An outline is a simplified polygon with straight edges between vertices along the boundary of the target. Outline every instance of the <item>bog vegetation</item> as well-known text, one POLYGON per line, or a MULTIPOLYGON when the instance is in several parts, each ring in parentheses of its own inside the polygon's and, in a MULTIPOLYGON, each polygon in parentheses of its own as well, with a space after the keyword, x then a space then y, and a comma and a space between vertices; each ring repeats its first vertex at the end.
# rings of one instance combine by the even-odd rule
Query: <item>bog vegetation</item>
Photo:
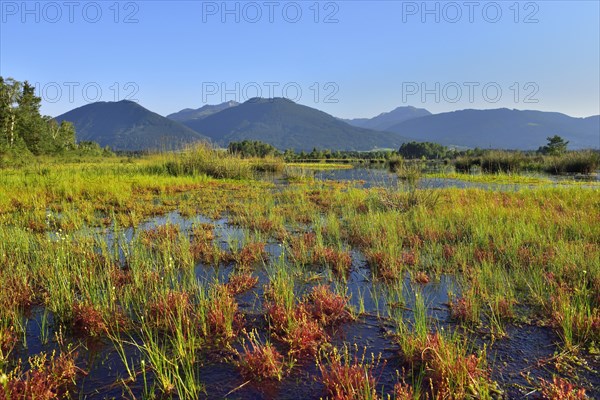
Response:
POLYGON ((240 158, 203 145, 180 152, 129 159, 117 157, 80 162, 44 160, 32 165, 2 169, 0 183, 0 398, 73 398, 82 396, 144 398, 183 398, 224 397, 230 392, 241 398, 269 397, 290 386, 302 398, 366 399, 506 398, 533 393, 544 399, 579 398, 598 395, 597 351, 600 338, 600 199, 597 190, 578 187, 542 187, 506 192, 476 189, 419 189, 409 171, 398 187, 366 189, 343 183, 304 180, 282 186, 254 178, 258 166, 271 165, 269 159, 240 158), (522 341, 531 336, 545 350, 537 352, 522 341))

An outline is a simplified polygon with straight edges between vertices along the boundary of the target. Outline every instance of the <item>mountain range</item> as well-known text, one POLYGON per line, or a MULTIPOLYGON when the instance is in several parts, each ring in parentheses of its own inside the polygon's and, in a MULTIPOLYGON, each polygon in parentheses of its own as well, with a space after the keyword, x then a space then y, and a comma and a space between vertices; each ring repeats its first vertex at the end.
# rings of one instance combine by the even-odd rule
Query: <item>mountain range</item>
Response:
POLYGON ((202 119, 216 113, 232 107, 238 106, 240 103, 234 101, 230 101, 215 105, 206 105, 202 107, 197 109, 193 109, 187 108, 182 110, 178 112, 167 115, 167 118, 175 121, 180 122, 188 121, 198 119, 202 119))
POLYGON ((70 111, 55 118, 60 124, 63 120, 72 122, 76 128, 77 141, 93 141, 98 143, 102 146, 109 146, 113 149, 127 151, 156 150, 169 150, 178 148, 187 143, 199 141, 208 141, 208 138, 177 122, 166 118, 148 110, 135 102, 125 100, 117 102, 99 102, 88 104, 70 111))
POLYGON ((510 109, 503 109, 479 110, 471 109, 437 114, 408 120, 391 126, 386 130, 405 136, 413 138, 419 141, 426 141, 449 145, 485 148, 497 148, 527 150, 534 150, 546 143, 546 137, 558 135, 569 141, 569 149, 600 148, 600 116, 594 116, 586 118, 574 118, 561 113, 510 109))
POLYGON ((404 107, 399 107, 389 112, 382 113, 372 118, 343 119, 343 121, 351 125, 363 128, 382 131, 388 131, 390 127, 411 119, 432 115, 427 109, 417 108, 410 106, 406 106, 404 107))
POLYGON ((297 104, 285 98, 275 98, 271 99, 253 98, 235 107, 231 107, 202 119, 194 119, 182 122, 188 127, 207 136, 220 145, 225 146, 230 142, 248 139, 266 142, 280 149, 309 150, 316 148, 336 150, 367 150, 397 147, 406 140, 399 135, 387 132, 381 132, 352 126, 330 115, 316 109, 297 104))
POLYGON ((301 105, 284 98, 267 99, 255 98, 242 103, 230 102, 193 109, 189 108, 163 117, 131 101, 93 103, 70 111, 55 118, 59 122, 66 120, 74 123, 79 141, 90 140, 117 150, 129 150, 174 149, 191 142, 206 140, 225 146, 230 142, 248 139, 269 143, 282 150, 289 149, 310 151, 314 148, 338 150, 365 150, 397 148, 405 141, 428 141, 460 147, 499 148, 507 149, 534 150, 545 143, 548 136, 559 135, 569 140, 569 149, 600 148, 600 116, 577 118, 558 113, 526 110, 495 109, 489 110, 465 110, 436 114, 415 107, 400 107, 372 118, 362 118, 343 120, 316 109, 301 105))

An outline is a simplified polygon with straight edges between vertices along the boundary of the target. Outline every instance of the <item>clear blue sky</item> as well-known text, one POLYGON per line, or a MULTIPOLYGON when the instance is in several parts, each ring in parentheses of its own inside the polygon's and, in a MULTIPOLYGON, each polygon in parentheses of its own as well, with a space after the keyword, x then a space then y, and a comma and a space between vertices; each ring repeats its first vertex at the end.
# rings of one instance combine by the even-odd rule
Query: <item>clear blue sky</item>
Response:
POLYGON ((600 1, 476 2, 429 2, 391 1, 259 1, 255 2, 189 1, 119 1, 29 2, 1 0, 0 5, 0 75, 38 83, 44 99, 42 112, 54 116, 94 100, 136 99, 145 107, 164 115, 188 107, 194 108, 227 100, 243 101, 256 94, 284 96, 340 117, 370 117, 404 104, 441 112, 467 108, 509 108, 557 111, 578 117, 600 114, 600 1))

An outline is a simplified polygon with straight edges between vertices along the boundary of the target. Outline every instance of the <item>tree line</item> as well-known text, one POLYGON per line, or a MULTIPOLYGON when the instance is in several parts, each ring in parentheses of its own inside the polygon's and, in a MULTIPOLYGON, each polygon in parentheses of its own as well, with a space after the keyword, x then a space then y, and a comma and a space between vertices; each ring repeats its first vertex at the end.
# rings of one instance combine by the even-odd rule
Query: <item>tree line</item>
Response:
POLYGON ((44 116, 40 114, 41 98, 35 95, 35 87, 26 81, 22 82, 10 78, 6 79, 0 76, 0 151, 28 151, 35 155, 46 154, 56 154, 76 147, 75 130, 71 123, 64 121, 59 125, 51 116, 44 116))
POLYGON ((41 98, 35 95, 35 87, 26 81, 22 82, 14 79, 0 76, 0 154, 11 154, 16 156, 33 155, 55 155, 62 154, 76 150, 81 153, 92 155, 102 155, 113 154, 107 149, 101 149, 97 143, 91 142, 76 142, 76 132, 72 123, 64 121, 59 124, 54 118, 40 114, 41 98))
POLYGON ((288 149, 282 152, 270 144, 255 140, 244 140, 239 142, 230 142, 228 146, 228 150, 231 154, 235 154, 244 157, 257 157, 262 158, 271 156, 282 157, 287 161, 310 160, 371 160, 376 159, 387 160, 393 152, 389 151, 348 151, 322 150, 315 148, 310 152, 304 151, 297 152, 292 149, 288 149))

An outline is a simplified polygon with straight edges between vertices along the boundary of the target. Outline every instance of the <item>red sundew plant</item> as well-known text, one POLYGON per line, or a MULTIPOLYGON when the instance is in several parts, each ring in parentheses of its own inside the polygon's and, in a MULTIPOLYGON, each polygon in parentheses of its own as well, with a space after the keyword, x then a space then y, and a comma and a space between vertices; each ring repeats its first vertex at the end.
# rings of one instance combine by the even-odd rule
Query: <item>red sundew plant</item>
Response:
POLYGON ((414 276, 414 281, 420 284, 426 284, 430 282, 430 278, 429 277, 426 273, 422 271, 418 271, 414 276))
POLYGON ((322 381, 329 395, 329 399, 343 400, 380 399, 376 387, 378 380, 375 375, 375 370, 379 368, 380 359, 365 360, 365 351, 360 358, 358 355, 351 356, 347 347, 341 352, 335 348, 329 356, 319 358, 318 362, 318 366, 322 376, 322 381))
POLYGON ((473 305, 471 299, 462 297, 450 303, 450 309, 451 317, 458 320, 465 321, 470 321, 472 317, 473 305))
POLYGON ((267 315, 269 319, 270 325, 273 330, 278 333, 281 333, 285 331, 287 327, 289 321, 293 319, 295 315, 293 309, 291 313, 289 313, 284 306, 277 304, 273 302, 267 302, 266 305, 267 315))
POLYGON ((476 247, 474 251, 473 256, 475 261, 479 263, 488 262, 493 262, 494 260, 494 255, 493 251, 479 247, 476 247))
POLYGON ((281 380, 284 373, 284 358, 272 344, 268 342, 262 344, 254 331, 247 335, 248 342, 243 341, 243 353, 238 353, 238 360, 236 363, 243 375, 249 379, 257 380, 272 379, 281 380))
POLYGON ((229 280, 226 286, 227 289, 232 295, 236 295, 247 291, 251 289, 256 286, 259 280, 258 278, 247 272, 240 272, 229 276, 229 280))
POLYGON ((398 259, 383 251, 367 251, 366 256, 369 264, 376 268, 377 273, 380 278, 386 281, 393 281, 402 279, 402 264, 398 259))
POLYGON ((40 221, 34 220, 29 220, 26 225, 29 230, 35 233, 42 233, 46 232, 49 228, 45 223, 40 221))
POLYGON ((404 383, 397 383, 394 387, 394 395, 396 400, 413 400, 415 397, 414 389, 411 385, 404 383))
POLYGON ((555 375, 551 383, 543 379, 540 380, 541 386, 541 398, 547 400, 583 400, 587 399, 586 392, 584 388, 578 388, 566 380, 555 375))
POLYGON ((319 322, 314 319, 311 313, 303 303, 300 303, 295 306, 291 313, 282 306, 275 304, 268 304, 267 311, 273 332, 273 336, 278 340, 288 345, 291 353, 298 356, 312 355, 316 354, 320 346, 329 339, 322 326, 319 322))
POLYGON ((445 244, 442 251, 443 258, 447 261, 449 261, 454 257, 455 251, 454 247, 448 244, 445 244))
POLYGON ((333 271, 341 275, 346 274, 351 266, 352 260, 350 253, 346 251, 337 250, 329 247, 325 247, 314 251, 313 258, 317 261, 323 261, 327 265, 333 269, 333 271))
POLYGON ((13 327, 0 327, 0 362, 8 356, 18 341, 18 339, 13 327))
POLYGON ((4 377, 4 382, 0 382, 5 387, 0 392, 0 400, 32 399, 41 400, 46 400, 62 398, 66 397, 68 387, 75 377, 77 373, 77 368, 75 365, 75 355, 72 353, 63 353, 56 357, 54 352, 49 360, 47 354, 43 353, 29 359, 29 363, 32 367, 26 372, 22 374, 20 365, 12 372, 7 376, 4 377))
POLYGON ((295 261, 301 264, 307 264, 313 261, 309 252, 314 249, 316 241, 316 234, 312 232, 308 232, 310 233, 305 233, 298 237, 292 236, 289 240, 289 244, 290 252, 295 261))
POLYGON ((407 237, 407 241, 411 249, 417 249, 421 248, 424 242, 422 238, 418 235, 410 235, 407 237))
POLYGON ((353 245, 359 248, 367 248, 374 245, 374 243, 379 242, 379 240, 377 240, 373 237, 365 235, 357 230, 357 228, 350 226, 348 234, 348 242, 353 245))
POLYGON ((117 288, 121 288, 133 282, 133 278, 129 269, 120 268, 119 266, 113 266, 110 270, 110 280, 112 285, 117 288))
POLYGON ((211 292, 211 297, 209 301, 207 313, 207 337, 217 341, 222 341, 227 342, 233 339, 243 324, 243 317, 238 311, 238 305, 234 298, 225 285, 217 285, 211 292))
POLYGON ((140 235, 140 239, 143 244, 148 247, 155 247, 157 243, 164 242, 175 242, 179 236, 180 232, 178 225, 162 225, 146 231, 143 231, 140 235))
POLYGON ((12 276, 5 277, 0 275, 0 279, 2 279, 0 286, 1 293, 0 294, 0 304, 6 309, 26 309, 30 307, 34 300, 35 294, 33 289, 28 279, 22 279, 12 276))
POLYGON ((213 240, 215 236, 214 233, 214 225, 206 223, 202 223, 194 226, 192 230, 192 237, 197 241, 207 242, 213 240))
POLYGON ((318 322, 311 318, 304 307, 301 304, 297 309, 296 316, 292 322, 286 328, 282 341, 288 344, 292 353, 299 356, 312 355, 316 354, 320 346, 329 340, 328 336, 324 331, 322 327, 318 322))
POLYGON ((347 321, 352 319, 351 315, 348 310, 348 297, 336 294, 332 292, 330 287, 326 285, 320 285, 314 287, 305 302, 307 308, 311 313, 313 317, 323 325, 332 325, 347 321))
POLYGON ((404 265, 411 266, 415 266, 418 262, 418 254, 413 251, 406 251, 402 253, 402 262, 404 265))
POLYGON ((522 265, 526 266, 530 266, 534 264, 536 260, 530 248, 526 246, 521 246, 517 251, 517 258, 522 265))
POLYGON ((150 303, 148 312, 149 322, 153 323, 156 327, 172 332, 176 330, 178 321, 181 321, 183 327, 189 329, 195 320, 190 295, 186 292, 180 292, 170 291, 165 296, 150 303))
POLYGON ((313 232, 306 232, 308 233, 304 233, 301 237, 301 241, 303 245, 309 248, 313 247, 316 243, 316 234, 313 232))
POLYGON ((206 264, 218 264, 224 262, 232 261, 234 259, 231 255, 209 241, 205 241, 193 239, 190 247, 190 251, 194 260, 199 261, 206 264))
POLYGON ((72 305, 72 326, 74 331, 79 334, 82 334, 86 336, 99 336, 106 333, 108 329, 104 321, 102 314, 92 306, 84 303, 77 302, 72 305))
POLYGON ((504 298, 500 298, 502 299, 499 299, 495 306, 496 310, 500 316, 501 317, 507 319, 513 318, 514 314, 513 307, 515 303, 514 300, 504 298))
POLYGON ((464 348, 464 343, 460 343, 453 339, 446 339, 438 333, 429 333, 425 342, 421 343, 422 349, 418 349, 420 360, 425 366, 427 379, 434 398, 480 398, 485 393, 497 391, 495 383, 490 379, 490 375, 485 363, 485 354, 468 354, 464 348))
POLYGON ((355 205, 355 208, 356 212, 360 214, 364 214, 368 213, 370 209, 368 204, 366 202, 362 201, 355 205))
POLYGON ((235 259, 239 266, 245 267, 249 267, 267 258, 267 254, 265 248, 265 243, 261 242, 247 243, 238 253, 234 255, 235 259))
POLYGON ((327 193, 322 191, 316 190, 315 190, 308 193, 308 199, 312 202, 317 206, 323 210, 327 210, 331 207, 332 203, 332 202, 331 198, 325 197, 327 193))
POLYGON ((328 285, 320 285, 313 288, 303 301, 295 305, 291 309, 287 309, 284 305, 275 303, 271 300, 266 303, 267 312, 274 337, 278 340, 287 344, 290 349, 290 353, 300 356, 315 354, 323 343, 327 342, 329 338, 324 329, 327 326, 335 325, 353 319, 348 309, 348 298, 344 296, 333 293, 328 285))
POLYGON ((275 228, 275 223, 267 218, 259 218, 252 224, 252 228, 259 231, 264 233, 268 233, 272 232, 275 228))
POLYGON ((420 237, 419 237, 422 242, 426 242, 435 243, 440 241, 443 237, 443 233, 439 231, 432 228, 426 228, 420 235, 420 237))

